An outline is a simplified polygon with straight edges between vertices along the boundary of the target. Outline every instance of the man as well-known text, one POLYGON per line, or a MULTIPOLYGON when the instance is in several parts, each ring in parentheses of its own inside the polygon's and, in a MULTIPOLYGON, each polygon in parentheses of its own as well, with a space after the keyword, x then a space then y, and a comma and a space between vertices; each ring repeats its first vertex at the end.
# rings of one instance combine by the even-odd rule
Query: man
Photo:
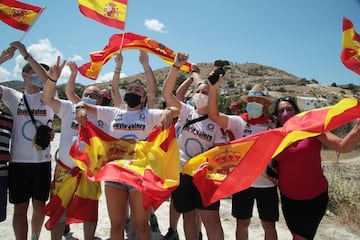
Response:
MULTIPOLYGON (((73 142, 75 141, 77 136, 79 125, 75 118, 76 108, 76 104, 67 100, 63 100, 53 97, 56 90, 57 74, 61 72, 63 67, 58 58, 58 63, 50 68, 49 75, 49 79, 46 83, 44 89, 43 101, 49 105, 61 119, 61 133, 58 158, 54 176, 51 200, 44 209, 45 213, 50 216, 50 220, 46 223, 46 227, 51 230, 51 235, 53 240, 61 240, 67 222, 84 222, 84 239, 94 239, 97 222, 98 212, 98 199, 100 196, 100 183, 88 181, 69 156, 69 151, 73 142), (61 217, 56 217, 53 211, 56 205, 51 204, 56 202, 59 193, 65 189, 74 189, 68 191, 70 200, 66 203, 63 200, 64 209, 61 217), (94 195, 89 195, 85 202, 90 205, 83 204, 82 206, 78 201, 78 193, 85 184, 88 187, 90 192, 97 193, 94 195), (77 212, 90 213, 86 215, 78 215, 73 209, 77 209, 77 212), (72 182, 72 178, 77 178, 81 180, 72 182), (84 205, 86 209, 80 210, 84 205)), ((67 92, 69 99, 78 99, 91 104, 101 105, 102 99, 100 89, 95 86, 88 86, 84 91, 81 99, 75 95, 70 96, 73 91, 67 92)), ((75 62, 68 63, 72 73, 69 79, 68 85, 72 85, 75 81, 77 69, 75 62)), ((106 127, 102 121, 98 121, 95 116, 89 116, 89 119, 99 128, 106 130, 106 127)))
POLYGON ((52 124, 54 113, 52 109, 41 101, 42 96, 41 84, 33 79, 40 79, 42 83, 48 79, 47 74, 48 66, 44 64, 39 64, 27 51, 24 45, 19 42, 14 42, 0 55, 0 64, 12 58, 17 49, 27 62, 22 71, 22 75, 25 85, 25 89, 24 93, 15 90, 4 86, 0 86, 0 98, 10 110, 13 117, 14 124, 11 151, 11 157, 9 167, 9 201, 14 204, 13 227, 16 239, 28 239, 28 226, 27 215, 30 198, 32 201, 33 213, 31 219, 31 228, 32 234, 31 239, 39 239, 44 217, 41 211, 49 196, 51 173, 51 168, 50 147, 45 145, 43 150, 35 147, 33 141, 38 126, 52 124), (32 113, 34 121, 30 118, 32 113), (28 102, 29 110, 26 105, 28 102))
MULTIPOLYGON (((237 240, 243 240, 248 239, 248 229, 252 215, 254 202, 256 201, 260 219, 265 233, 264 240, 277 240, 277 234, 275 226, 275 222, 279 220, 278 200, 277 185, 266 175, 265 170, 263 174, 257 178, 250 188, 244 190, 232 195, 232 215, 237 218, 236 237, 237 240)), ((241 100, 246 103, 246 113, 239 115, 227 115, 223 113, 219 113, 217 103, 217 91, 220 86, 222 79, 221 75, 219 80, 209 87, 209 99, 208 104, 209 108, 208 117, 225 129, 230 129, 236 139, 247 136, 251 134, 262 132, 275 127, 274 123, 270 117, 266 115, 268 108, 273 101, 267 94, 266 88, 260 85, 256 85, 249 91, 248 95, 242 96, 241 100)))

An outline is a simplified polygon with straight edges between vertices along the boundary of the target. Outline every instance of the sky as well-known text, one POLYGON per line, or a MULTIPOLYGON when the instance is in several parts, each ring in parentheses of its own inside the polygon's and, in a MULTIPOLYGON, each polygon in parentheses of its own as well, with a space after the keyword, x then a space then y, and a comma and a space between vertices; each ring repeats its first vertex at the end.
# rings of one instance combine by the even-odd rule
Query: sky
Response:
MULTIPOLYGON (((21 40, 35 59, 49 65, 54 64, 58 56, 67 61, 74 61, 80 66, 89 61, 89 53, 102 50, 113 34, 128 32, 144 35, 161 43, 176 52, 184 52, 189 54, 189 61, 193 63, 210 63, 220 59, 236 64, 247 63, 256 63, 280 69, 301 78, 314 79, 325 85, 331 85, 334 81, 337 85, 353 83, 360 86, 360 76, 346 68, 340 60, 343 17, 348 17, 353 23, 355 28, 360 34, 360 0, 304 0, 300 1, 278 0, 227 0, 218 2, 211 0, 188 0, 176 1, 154 0, 129 0, 125 30, 121 30, 104 25, 82 15, 79 10, 77 1, 22 0, 24 2, 39 6, 46 6, 45 10, 32 27, 29 32, 25 33, 0 22, 1 38, 1 48, 6 49, 11 42, 21 40)), ((0 82, 12 80, 22 80, 20 73, 25 61, 16 51, 15 57, 0 66, 0 82)), ((144 72, 138 58, 140 53, 136 50, 123 51, 124 61, 121 76, 129 76, 144 72)), ((112 58, 103 68, 96 82, 107 82, 111 80, 115 64, 112 58)), ((150 55, 150 64, 153 70, 169 66, 156 56, 150 55)), ((70 73, 69 68, 65 66, 59 83, 66 83, 70 73)), ((78 74, 77 82, 87 85, 94 84, 94 80, 87 79, 78 74)))

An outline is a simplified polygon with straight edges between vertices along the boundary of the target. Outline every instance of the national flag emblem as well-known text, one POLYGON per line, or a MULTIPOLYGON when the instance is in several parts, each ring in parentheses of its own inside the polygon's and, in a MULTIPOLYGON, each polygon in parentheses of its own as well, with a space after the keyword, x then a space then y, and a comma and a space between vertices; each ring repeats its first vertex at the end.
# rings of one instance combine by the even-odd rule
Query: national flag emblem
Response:
POLYGON ((341 60, 346 67, 351 70, 358 74, 360 74, 360 57, 359 53, 360 45, 360 36, 355 30, 352 22, 348 19, 344 17, 343 19, 342 40, 342 47, 343 49, 341 55, 341 60))
POLYGON ((35 21, 42 12, 44 8, 13 0, 2 0, 0 3, 0 20, 12 27, 23 31, 27 31, 35 21))
MULTIPOLYGON (((102 51, 97 51, 90 54, 90 59, 91 61, 79 67, 79 71, 83 76, 94 80, 97 79, 102 67, 113 55, 118 53, 121 48, 122 51, 127 50, 143 50, 155 55, 161 58, 166 63, 170 65, 172 64, 176 54, 177 53, 163 44, 151 38, 130 32, 128 32, 121 34, 115 34, 109 38, 109 42, 103 49, 102 51), (124 45, 120 46, 121 42, 124 45)), ((191 64, 187 63, 180 68, 184 71, 191 72, 191 64)))
POLYGON ((249 187, 263 171, 271 159, 277 155, 284 149, 291 144, 299 140, 320 135, 321 134, 332 130, 344 124, 355 120, 360 117, 360 105, 358 100, 353 98, 345 98, 338 103, 332 106, 303 112, 291 118, 285 123, 283 127, 270 130, 231 141, 229 144, 219 145, 203 153, 196 156, 188 161, 183 168, 183 172, 189 175, 193 176, 194 183, 198 188, 205 206, 215 202, 220 199, 245 189, 249 187))
POLYGON ((102 0, 78 0, 79 8, 80 12, 84 15, 94 20, 109 26, 123 30, 125 27, 128 0, 106 0, 108 1, 102 0))

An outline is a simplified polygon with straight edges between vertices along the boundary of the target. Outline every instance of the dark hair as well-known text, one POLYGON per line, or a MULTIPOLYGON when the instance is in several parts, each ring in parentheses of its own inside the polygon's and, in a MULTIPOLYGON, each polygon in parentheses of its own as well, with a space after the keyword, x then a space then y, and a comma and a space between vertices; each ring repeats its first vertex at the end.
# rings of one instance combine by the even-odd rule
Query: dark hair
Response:
MULTIPOLYGON (((22 70, 22 72, 29 73, 29 72, 32 68, 28 62, 26 65, 25 64, 22 70)), ((47 71, 49 71, 49 66, 43 63, 40 63, 41 66, 47 71)))
POLYGON ((296 102, 296 99, 294 97, 288 96, 287 97, 283 97, 276 99, 276 101, 274 103, 274 111, 273 115, 276 116, 277 116, 278 112, 278 106, 281 101, 285 101, 290 103, 294 109, 296 114, 300 113, 300 110, 296 102))

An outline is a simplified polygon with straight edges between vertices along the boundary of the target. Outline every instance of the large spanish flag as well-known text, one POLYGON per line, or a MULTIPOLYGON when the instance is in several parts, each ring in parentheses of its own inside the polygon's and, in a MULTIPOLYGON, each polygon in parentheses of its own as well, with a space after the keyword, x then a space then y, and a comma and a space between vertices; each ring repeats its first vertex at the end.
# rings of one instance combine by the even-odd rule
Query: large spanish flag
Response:
MULTIPOLYGON (((163 59, 166 63, 170 65, 173 63, 176 53, 172 50, 159 42, 148 37, 129 32, 119 34, 115 34, 110 37, 109 42, 103 49, 102 51, 97 51, 90 54, 90 62, 83 65, 79 67, 79 71, 83 76, 94 80, 97 79, 102 67, 113 55, 118 53, 121 50, 129 50, 133 49, 138 50, 143 50, 155 55, 163 59)), ((191 63, 186 63, 181 69, 184 71, 191 72, 191 63)))
POLYGON ((71 157, 81 170, 86 173, 89 179, 93 181, 115 181, 130 185, 134 187, 143 194, 145 210, 151 205, 156 209, 166 200, 170 197, 171 192, 179 185, 179 170, 180 162, 179 151, 175 135, 175 129, 173 125, 168 129, 162 130, 158 126, 151 132, 146 141, 141 141, 135 144, 114 138, 108 135, 89 121, 86 126, 80 128, 78 141, 73 145, 70 151, 71 157))
POLYGON ((23 31, 27 31, 36 20, 42 12, 44 8, 14 0, 0 0, 0 20, 12 27, 23 31))
POLYGON ((341 55, 341 60, 346 67, 351 70, 358 74, 360 74, 360 58, 359 54, 360 40, 360 36, 355 30, 352 22, 348 19, 344 17, 343 19, 342 40, 342 47, 343 49, 341 55))
POLYGON ((100 183, 89 181, 86 175, 77 168, 69 169, 59 161, 56 166, 54 177, 51 186, 51 196, 49 201, 42 210, 43 214, 50 217, 45 224, 46 229, 50 230, 53 229, 66 211, 67 224, 86 222, 97 222, 98 216, 98 200, 101 195, 101 188, 100 183))
POLYGON ((282 128, 273 129, 260 133, 252 135, 232 141, 228 144, 218 146, 193 158, 186 163, 182 171, 194 177, 194 182, 201 194, 204 205, 208 205, 220 199, 249 187, 263 171, 270 160, 292 143, 305 138, 313 137, 332 130, 344 124, 352 121, 360 117, 360 105, 357 99, 346 98, 337 103, 336 105, 308 111, 298 114, 287 121, 282 128))
POLYGON ((104 24, 109 26, 123 30, 125 27, 128 0, 78 0, 79 8, 80 12, 87 17, 104 24))

